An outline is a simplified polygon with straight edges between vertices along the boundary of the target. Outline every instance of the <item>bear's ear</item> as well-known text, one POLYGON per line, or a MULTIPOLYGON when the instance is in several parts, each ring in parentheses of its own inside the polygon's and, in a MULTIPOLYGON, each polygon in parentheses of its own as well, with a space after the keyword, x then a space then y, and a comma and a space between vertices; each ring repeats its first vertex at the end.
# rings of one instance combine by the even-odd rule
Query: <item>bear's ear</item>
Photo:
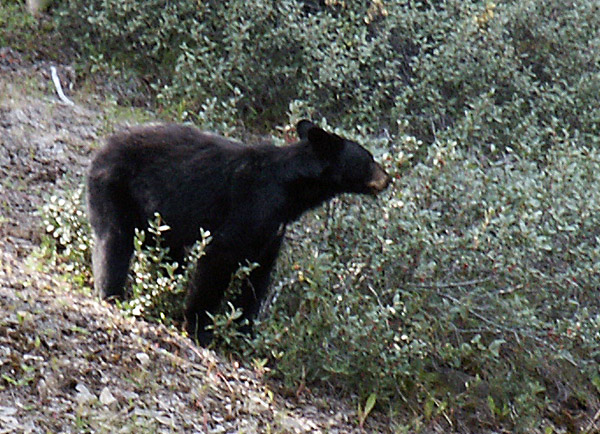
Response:
POLYGON ((296 128, 298 136, 301 140, 303 140, 307 138, 308 131, 315 126, 311 121, 305 119, 298 121, 296 128))
POLYGON ((318 127, 314 126, 308 130, 307 137, 309 142, 316 154, 322 157, 330 157, 340 152, 344 146, 344 140, 335 134, 329 133, 318 127))

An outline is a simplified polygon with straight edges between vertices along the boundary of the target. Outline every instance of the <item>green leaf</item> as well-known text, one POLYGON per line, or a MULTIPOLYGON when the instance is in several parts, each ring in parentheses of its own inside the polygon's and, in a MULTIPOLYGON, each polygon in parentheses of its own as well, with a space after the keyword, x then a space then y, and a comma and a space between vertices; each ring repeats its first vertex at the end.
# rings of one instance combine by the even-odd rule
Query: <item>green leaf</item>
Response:
POLYGON ((591 381, 592 383, 596 388, 599 393, 600 393, 600 375, 597 375, 593 376, 591 381))
POLYGON ((493 356, 497 358, 498 356, 499 358, 499 351, 502 344, 506 343, 506 340, 502 339, 496 339, 489 345, 489 349, 493 356))
POLYGON ((376 395, 375 393, 371 393, 367 399, 365 405, 364 411, 365 417, 371 412, 375 405, 376 401, 376 395))

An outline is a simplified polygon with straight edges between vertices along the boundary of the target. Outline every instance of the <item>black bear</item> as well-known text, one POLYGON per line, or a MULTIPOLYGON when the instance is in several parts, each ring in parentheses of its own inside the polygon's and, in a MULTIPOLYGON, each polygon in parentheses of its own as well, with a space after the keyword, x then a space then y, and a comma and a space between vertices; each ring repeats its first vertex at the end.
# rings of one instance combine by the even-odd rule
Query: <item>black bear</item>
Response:
POLYGON ((93 157, 88 174, 88 203, 90 219, 95 236, 93 267, 96 288, 104 298, 123 297, 133 246, 134 228, 147 228, 148 221, 157 211, 171 229, 163 234, 172 259, 181 262, 188 248, 200 237, 200 227, 211 231, 212 239, 204 255, 197 265, 196 273, 186 299, 185 317, 187 331, 202 344, 210 343, 211 336, 204 328, 210 321, 206 312, 212 313, 219 307, 233 272, 247 261, 260 264, 250 274, 235 305, 242 308, 244 317, 251 321, 258 311, 269 282, 269 275, 278 254, 287 224, 296 219, 304 212, 341 193, 374 194, 386 188, 391 179, 368 151, 356 143, 326 131, 303 119, 297 126, 299 142, 282 148, 271 145, 248 146, 183 125, 142 126, 109 138, 107 144, 93 157))

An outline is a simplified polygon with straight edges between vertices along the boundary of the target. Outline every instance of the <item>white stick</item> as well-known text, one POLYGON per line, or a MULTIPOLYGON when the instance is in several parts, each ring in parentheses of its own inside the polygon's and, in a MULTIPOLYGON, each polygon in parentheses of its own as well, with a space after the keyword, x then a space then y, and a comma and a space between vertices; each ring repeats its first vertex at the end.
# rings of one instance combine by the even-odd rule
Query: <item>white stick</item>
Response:
POLYGON ((51 74, 53 82, 59 97, 61 101, 65 104, 70 105, 74 105, 74 103, 68 98, 67 98, 62 89, 62 87, 58 76, 57 71, 55 66, 51 66, 51 74))

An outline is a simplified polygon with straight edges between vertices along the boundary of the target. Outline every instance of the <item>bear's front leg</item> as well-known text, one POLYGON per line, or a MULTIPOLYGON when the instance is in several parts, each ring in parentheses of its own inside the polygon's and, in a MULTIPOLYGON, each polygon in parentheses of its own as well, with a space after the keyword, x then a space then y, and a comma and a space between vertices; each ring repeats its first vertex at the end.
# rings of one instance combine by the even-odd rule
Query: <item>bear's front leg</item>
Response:
POLYGON ((283 239, 285 231, 285 227, 281 226, 275 235, 271 237, 270 242, 266 243, 259 251, 258 267, 253 270, 246 281, 242 284, 242 292, 233 303, 235 307, 242 309, 243 314, 239 321, 248 320, 248 325, 241 328, 241 331, 250 334, 252 333, 253 320, 259 312, 262 304, 267 295, 270 282, 270 275, 277 258, 283 239))
POLYGON ((210 330, 205 327, 213 323, 207 312, 214 316, 220 306, 231 279, 231 275, 236 269, 236 263, 224 255, 228 250, 213 244, 205 256, 199 260, 196 272, 187 294, 185 313, 185 327, 190 337, 195 338, 201 346, 207 346, 212 340, 214 333, 210 330))

